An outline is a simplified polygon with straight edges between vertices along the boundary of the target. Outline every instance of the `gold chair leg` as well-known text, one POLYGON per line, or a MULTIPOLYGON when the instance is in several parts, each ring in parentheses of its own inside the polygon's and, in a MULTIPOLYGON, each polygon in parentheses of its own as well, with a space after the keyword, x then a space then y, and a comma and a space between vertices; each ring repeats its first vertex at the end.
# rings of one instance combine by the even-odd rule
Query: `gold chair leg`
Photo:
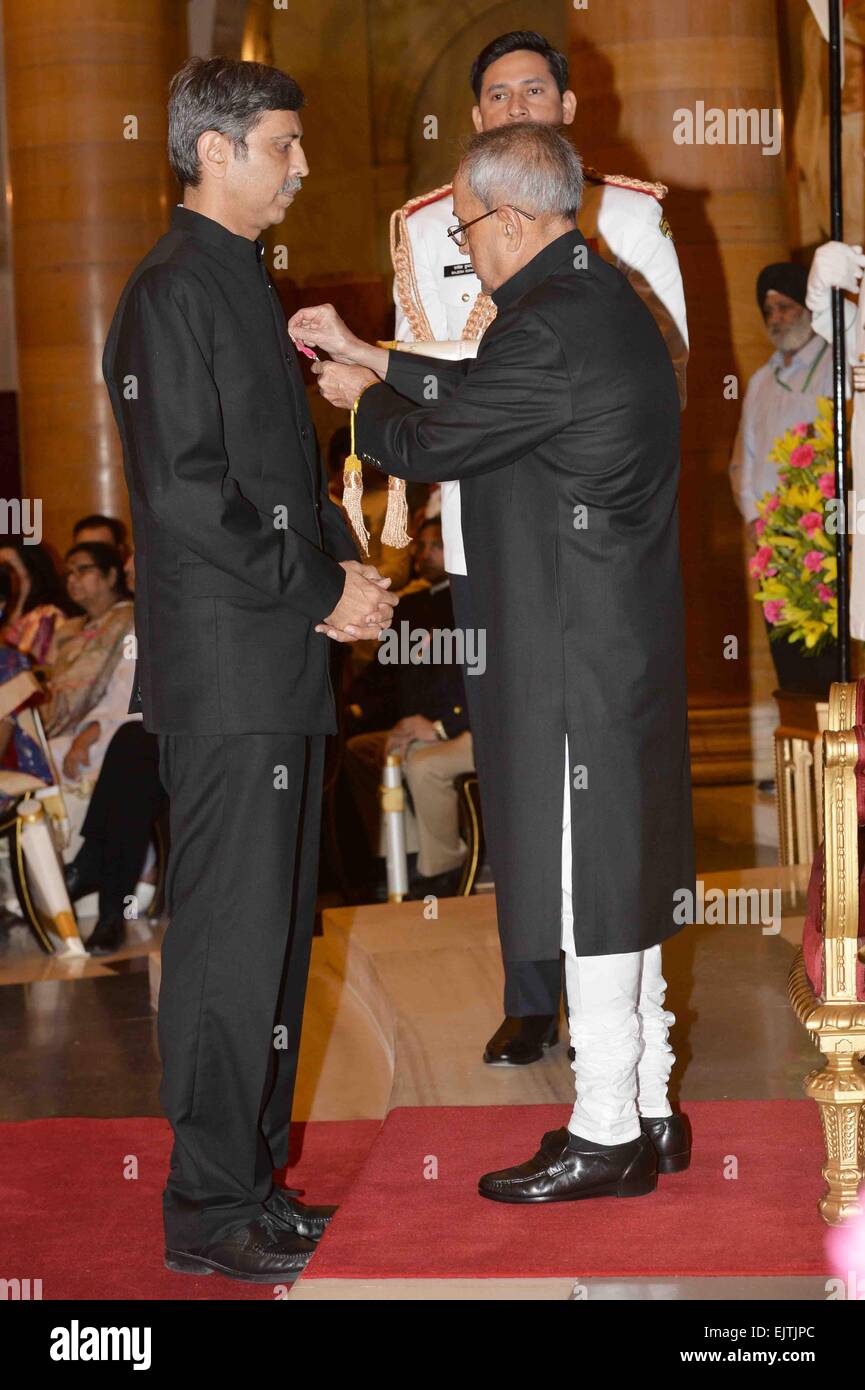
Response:
POLYGON ((854 1055, 832 1053, 827 1056, 825 1066, 810 1073, 805 1081, 805 1091, 819 1106, 827 1157, 822 1173, 828 1188, 818 1203, 820 1213, 828 1225, 838 1226, 865 1213, 865 1193, 860 1190, 865 1179, 865 1069, 854 1055))

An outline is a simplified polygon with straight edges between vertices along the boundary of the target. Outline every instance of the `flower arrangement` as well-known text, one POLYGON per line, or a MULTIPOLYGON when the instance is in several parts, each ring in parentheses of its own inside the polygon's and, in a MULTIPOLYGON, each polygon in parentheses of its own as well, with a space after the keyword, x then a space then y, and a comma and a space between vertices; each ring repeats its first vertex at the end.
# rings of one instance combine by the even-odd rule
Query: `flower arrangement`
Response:
POLYGON ((802 644, 813 655, 838 636, 837 567, 834 535, 826 535, 825 502, 835 496, 834 437, 831 400, 820 397, 815 421, 798 423, 777 440, 769 457, 778 464, 779 486, 759 500, 756 527, 759 547, 749 563, 750 572, 760 583, 755 599, 762 604, 772 639, 802 644))

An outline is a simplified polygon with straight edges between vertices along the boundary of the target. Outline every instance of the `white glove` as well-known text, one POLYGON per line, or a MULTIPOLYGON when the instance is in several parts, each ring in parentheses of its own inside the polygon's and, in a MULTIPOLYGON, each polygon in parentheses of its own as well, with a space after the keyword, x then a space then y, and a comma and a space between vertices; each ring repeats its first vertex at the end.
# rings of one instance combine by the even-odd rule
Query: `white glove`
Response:
POLYGON ((814 255, 808 279, 806 301, 808 309, 815 313, 824 307, 829 290, 835 287, 856 293, 865 267, 865 257, 862 246, 849 246, 842 242, 830 241, 817 249, 814 255))

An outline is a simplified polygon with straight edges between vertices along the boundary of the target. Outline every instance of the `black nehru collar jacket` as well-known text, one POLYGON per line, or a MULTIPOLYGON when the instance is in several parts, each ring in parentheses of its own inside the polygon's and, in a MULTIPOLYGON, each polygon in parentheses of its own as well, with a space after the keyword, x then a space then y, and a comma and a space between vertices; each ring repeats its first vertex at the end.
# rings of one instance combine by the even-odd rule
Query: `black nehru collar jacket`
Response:
POLYGON ((264 245, 260 238, 251 239, 233 232, 215 220, 179 203, 172 210, 171 229, 177 229, 204 241, 218 254, 234 258, 237 262, 248 264, 251 269, 257 267, 264 257, 264 245))
POLYGON ((567 257, 573 257, 575 250, 580 246, 588 248, 585 239, 575 225, 540 250, 531 260, 493 292, 490 297, 499 311, 509 308, 527 292, 544 281, 567 257))
POLYGON ((142 708, 147 728, 164 733, 332 732, 336 726, 328 669, 328 639, 313 629, 337 604, 346 577, 338 562, 358 557, 341 514, 329 499, 297 351, 287 333, 285 312, 267 268, 262 241, 237 234, 201 213, 176 205, 169 230, 136 267, 122 294, 106 344, 103 369, 122 440, 136 551, 136 624, 139 660, 132 708, 142 708))

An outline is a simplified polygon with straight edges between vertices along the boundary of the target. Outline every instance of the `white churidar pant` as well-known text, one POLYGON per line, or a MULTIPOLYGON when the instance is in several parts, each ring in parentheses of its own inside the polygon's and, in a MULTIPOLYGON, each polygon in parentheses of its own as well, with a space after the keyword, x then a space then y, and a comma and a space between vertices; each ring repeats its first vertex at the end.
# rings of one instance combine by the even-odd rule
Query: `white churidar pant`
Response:
POLYGON ((672 1111, 666 1094, 674 1057, 667 1035, 676 1017, 664 1009, 666 982, 662 976, 660 944, 640 952, 578 957, 575 950, 572 893, 572 864, 570 816, 570 762, 566 738, 562 844, 562 933, 570 1031, 577 1099, 568 1126, 571 1133, 600 1144, 617 1145, 639 1137, 639 1117, 669 1116, 672 1111))

